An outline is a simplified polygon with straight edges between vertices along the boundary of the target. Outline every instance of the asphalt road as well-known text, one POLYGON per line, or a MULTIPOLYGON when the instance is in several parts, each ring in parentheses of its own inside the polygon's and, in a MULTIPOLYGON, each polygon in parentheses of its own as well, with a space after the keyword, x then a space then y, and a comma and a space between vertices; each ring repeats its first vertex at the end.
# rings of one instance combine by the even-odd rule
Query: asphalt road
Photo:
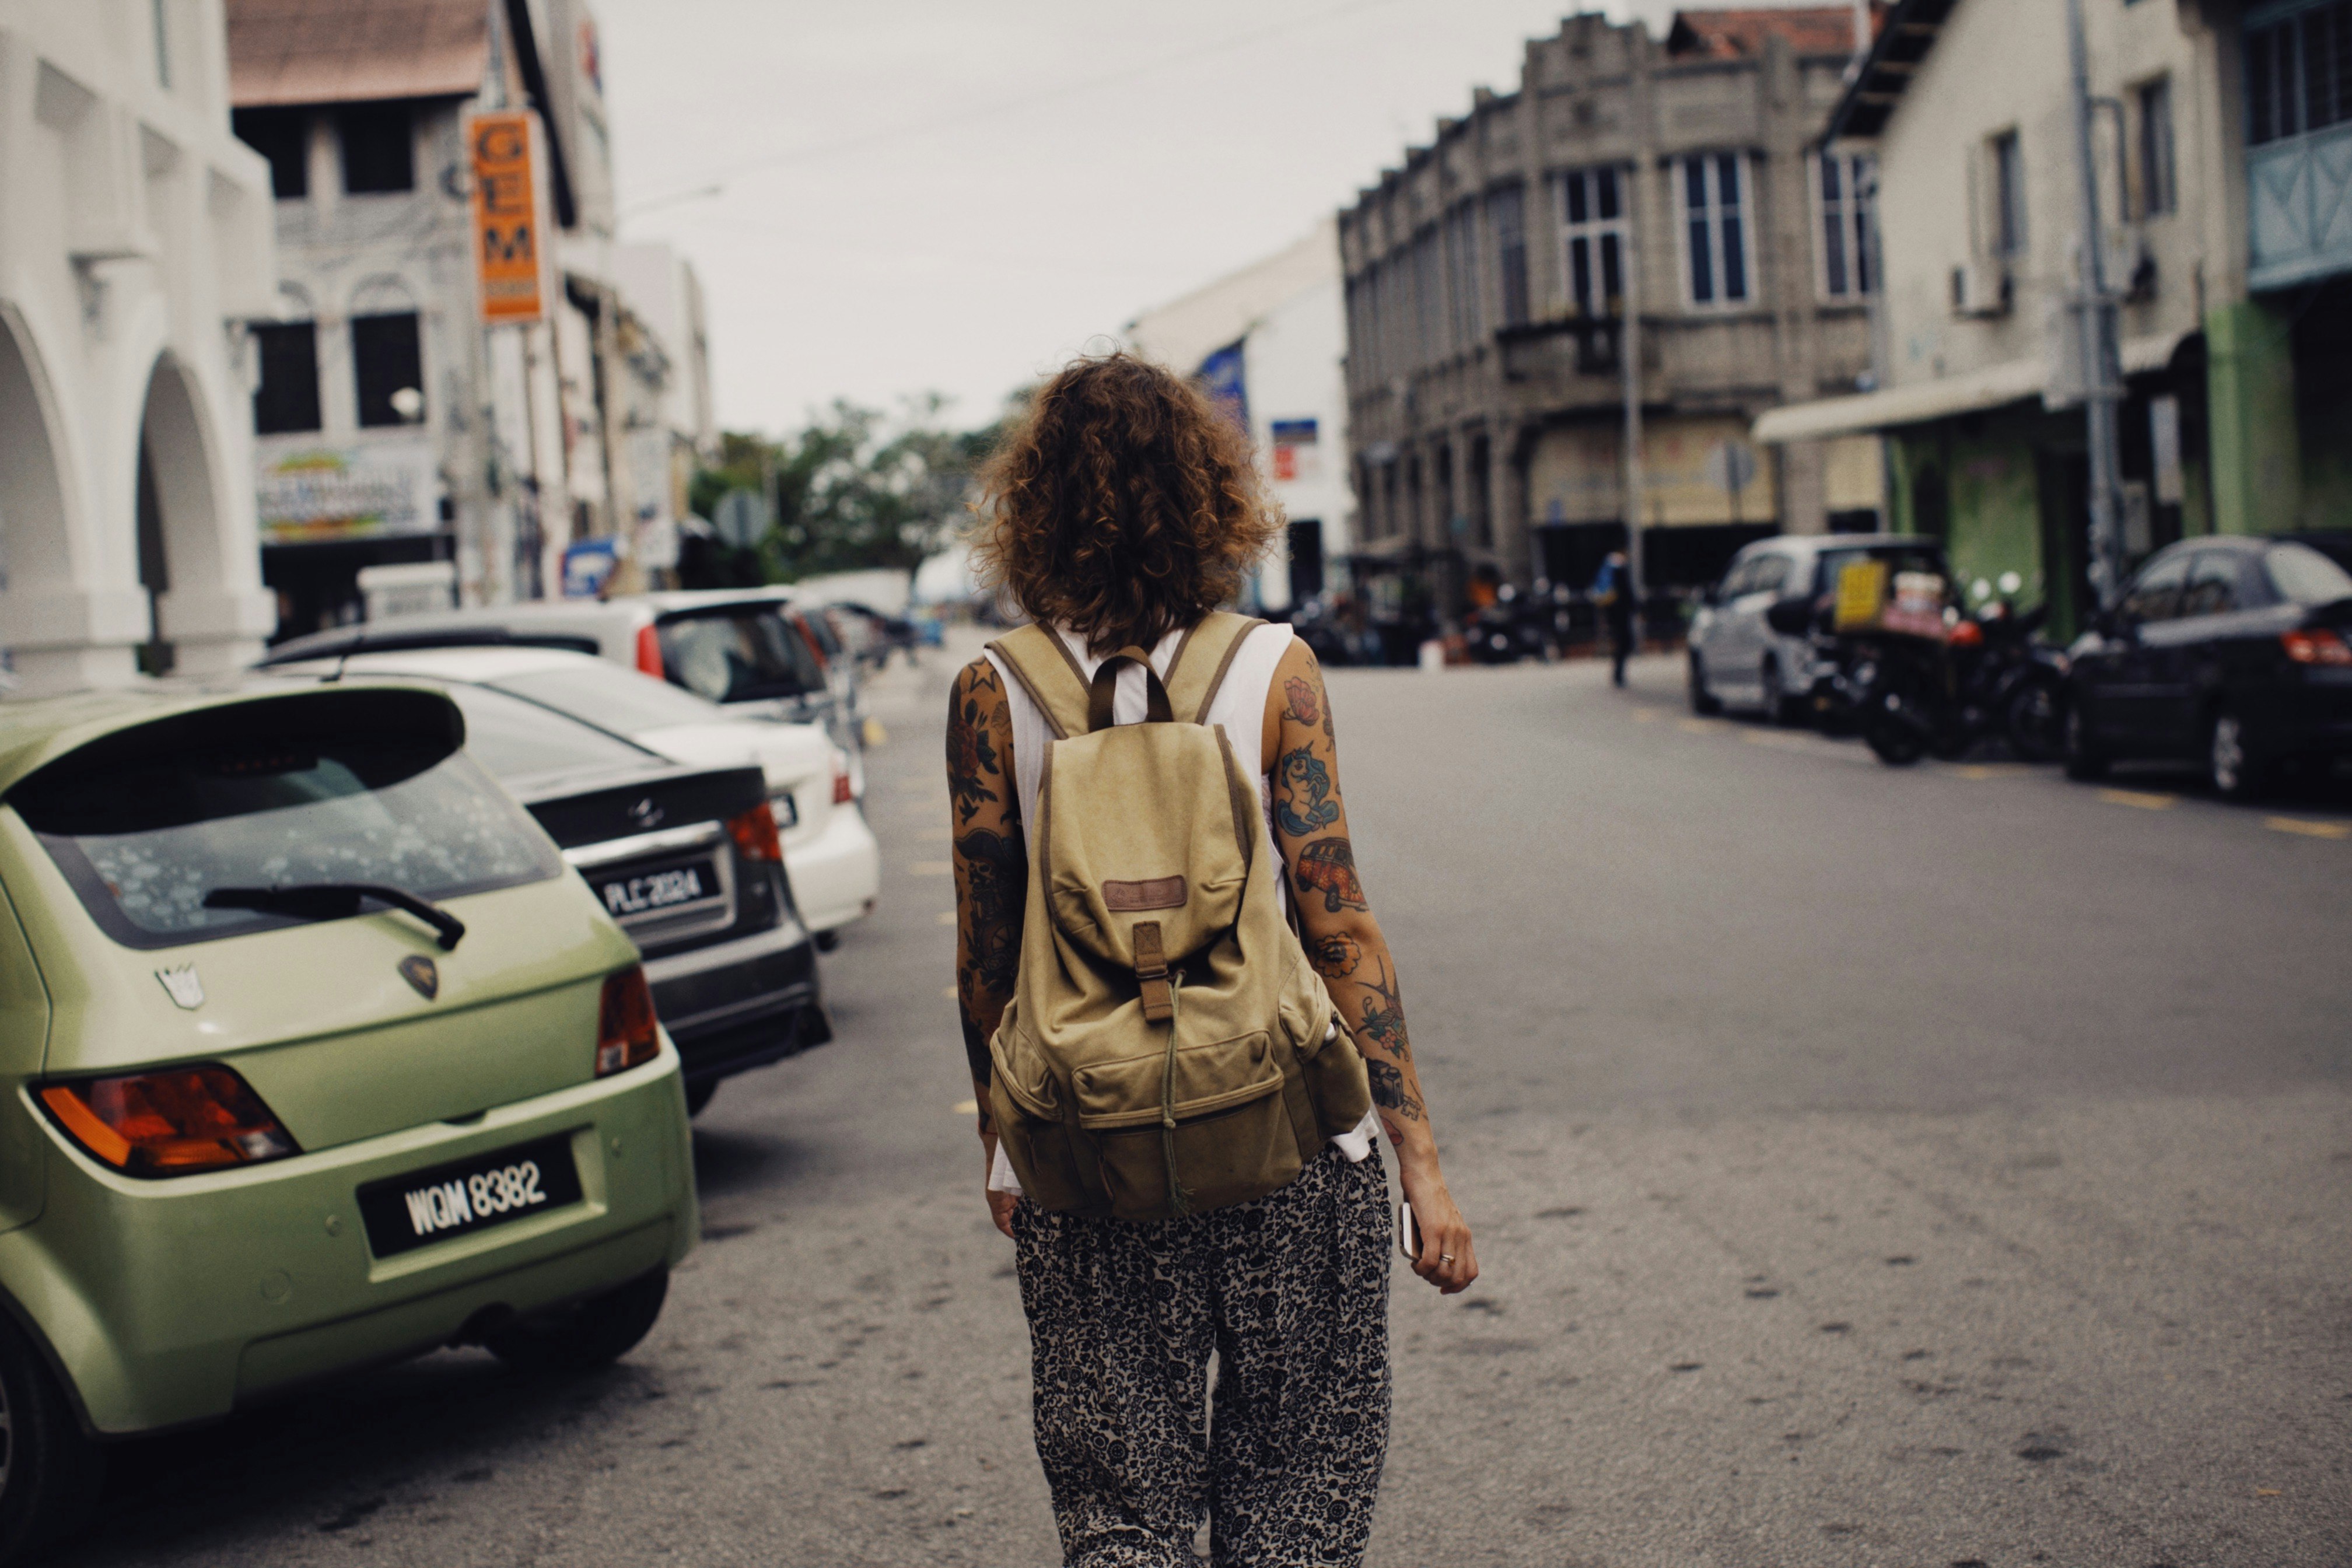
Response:
MULTIPOLYGON (((1370 1558, 1377 1564, 2341 1565, 2352 1549, 2352 801, 2227 808, 2160 774, 2099 789, 2001 764, 1882 770, 1856 745, 1685 714, 1676 664, 1649 658, 1622 694, 1594 667, 1333 675, 1346 787, 1366 882, 1402 961, 1420 1058, 1455 1193, 1478 1231, 1485 1279, 1452 1300, 1398 1273, 1396 1434, 1370 1558)), ((654 1335, 620 1367, 570 1384, 523 1384, 479 1352, 446 1352, 119 1456, 103 1526, 68 1562, 99 1564, 1049 1564, 1057 1554, 1028 1432, 1026 1340, 1005 1244, 985 1223, 954 1016, 940 728, 948 660, 886 679, 870 803, 887 861, 883 906, 826 964, 837 1042, 726 1088, 697 1127, 707 1232, 654 1335)))

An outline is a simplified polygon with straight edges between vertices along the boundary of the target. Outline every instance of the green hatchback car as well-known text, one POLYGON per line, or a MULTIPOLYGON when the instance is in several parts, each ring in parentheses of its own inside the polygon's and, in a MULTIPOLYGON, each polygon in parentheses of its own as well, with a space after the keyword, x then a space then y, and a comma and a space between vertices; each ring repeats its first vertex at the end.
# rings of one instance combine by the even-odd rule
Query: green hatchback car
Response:
POLYGON ((121 692, 0 704, 0 1563, 69 1529, 97 1495, 102 1439, 208 1420, 293 1384, 446 1345, 475 1343, 534 1370, 599 1364, 636 1344, 659 1314, 670 1270, 698 1238, 689 1142, 677 1055, 658 1025, 635 949, 539 826, 466 754, 459 711, 437 690, 356 683, 295 689, 121 692))

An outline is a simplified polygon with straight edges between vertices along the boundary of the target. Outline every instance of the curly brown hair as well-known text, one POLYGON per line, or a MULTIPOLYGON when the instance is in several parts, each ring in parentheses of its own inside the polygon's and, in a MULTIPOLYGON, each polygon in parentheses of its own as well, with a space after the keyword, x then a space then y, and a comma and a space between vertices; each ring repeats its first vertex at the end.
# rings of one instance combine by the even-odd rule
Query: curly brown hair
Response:
POLYGON ((1023 611, 1037 622, 1067 626, 1098 655, 1132 643, 1149 648, 1171 630, 1190 626, 1236 595, 1247 572, 1272 542, 1281 521, 1263 494, 1246 434, 1192 382, 1126 352, 1079 358, 1039 390, 1026 416, 982 469, 972 556, 983 581, 1007 589, 1023 611))

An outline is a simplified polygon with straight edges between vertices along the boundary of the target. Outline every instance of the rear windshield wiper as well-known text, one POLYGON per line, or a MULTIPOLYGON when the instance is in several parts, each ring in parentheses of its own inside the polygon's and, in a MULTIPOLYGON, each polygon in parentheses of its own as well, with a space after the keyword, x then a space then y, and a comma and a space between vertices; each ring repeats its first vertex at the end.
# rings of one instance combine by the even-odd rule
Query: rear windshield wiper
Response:
POLYGON ((463 922, 427 900, 393 886, 353 882, 320 882, 264 887, 226 887, 209 889, 203 902, 207 909, 238 909, 290 915, 306 920, 331 920, 358 914, 362 901, 369 900, 407 911, 434 929, 443 951, 454 950, 467 932, 463 922))

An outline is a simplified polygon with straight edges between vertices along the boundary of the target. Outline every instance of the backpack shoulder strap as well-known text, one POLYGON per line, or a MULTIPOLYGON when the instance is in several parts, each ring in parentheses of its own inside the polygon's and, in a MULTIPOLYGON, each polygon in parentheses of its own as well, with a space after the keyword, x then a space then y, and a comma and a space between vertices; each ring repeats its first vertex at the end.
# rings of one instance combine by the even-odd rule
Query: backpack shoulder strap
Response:
POLYGON ((1087 733, 1090 689, 1078 664, 1061 637, 1033 622, 985 645, 1000 656, 1040 711, 1057 740, 1087 733))
POLYGON ((1251 631, 1267 623, 1230 612, 1218 611, 1202 618, 1183 638, 1171 660, 1165 682, 1175 716, 1184 721, 1202 723, 1243 643, 1251 631))

